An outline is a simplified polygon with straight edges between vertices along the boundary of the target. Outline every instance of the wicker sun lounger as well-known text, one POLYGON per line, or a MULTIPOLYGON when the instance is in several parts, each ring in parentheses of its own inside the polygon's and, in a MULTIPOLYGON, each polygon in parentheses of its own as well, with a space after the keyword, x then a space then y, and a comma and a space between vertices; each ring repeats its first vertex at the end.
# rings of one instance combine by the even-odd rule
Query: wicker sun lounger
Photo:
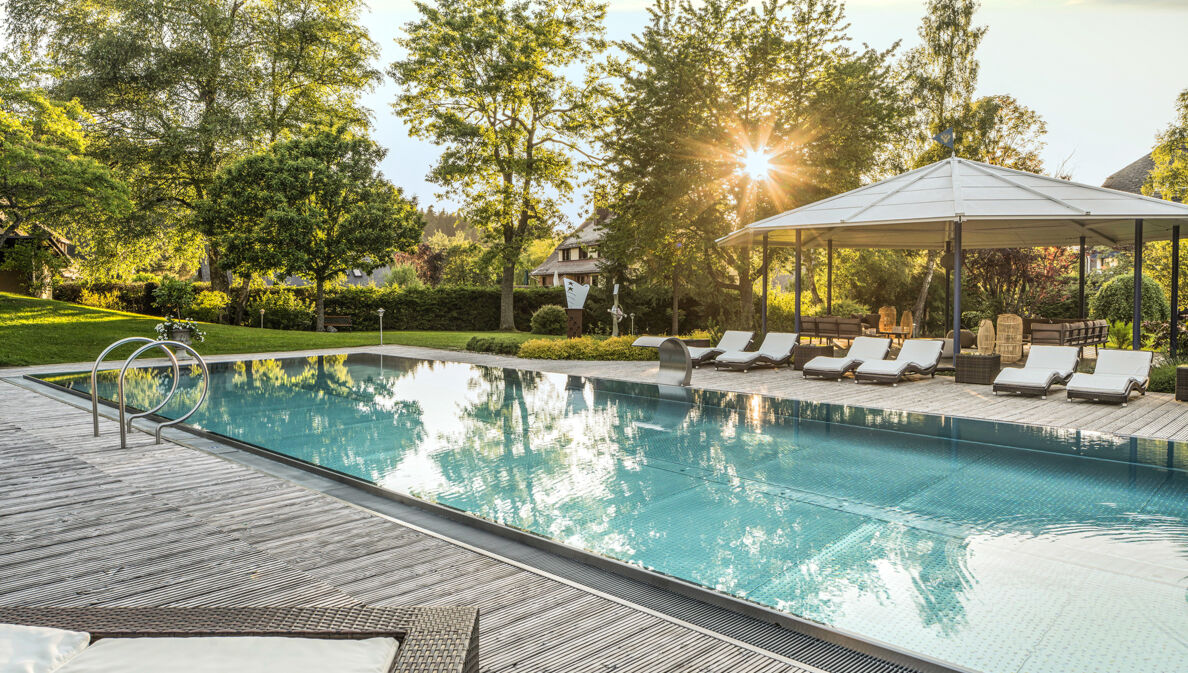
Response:
POLYGON ((692 365, 697 367, 711 362, 722 353, 734 351, 742 351, 749 345, 753 337, 753 332, 738 330, 729 330, 724 333, 716 346, 706 347, 690 346, 688 349, 692 365))
POLYGON ((1119 403, 1125 406, 1134 391, 1145 395, 1148 383, 1153 354, 1149 351, 1127 351, 1110 349, 1099 352, 1094 374, 1075 373, 1066 385, 1068 398, 1119 403))
POLYGON ((752 352, 740 350, 730 351, 720 354, 712 361, 717 369, 727 369, 745 371, 758 367, 769 367, 790 366, 798 338, 797 333, 789 333, 769 332, 764 338, 758 349, 752 352))
POLYGON ((804 378, 815 377, 837 380, 849 372, 859 367, 863 362, 873 360, 882 360, 885 356, 890 347, 890 338, 862 337, 856 337, 846 355, 839 357, 820 356, 806 363, 803 372, 804 378))
POLYGON ((347 639, 393 637, 400 643, 390 673, 478 673, 478 609, 473 607, 344 608, 191 608, 93 607, 72 608, 20 607, 0 607, 0 622, 89 632, 93 641, 101 638, 235 636, 260 636, 347 639))
POLYGON ((1002 370, 994 381, 992 389, 996 395, 1002 392, 1010 392, 1028 395, 1038 395, 1045 400, 1052 385, 1067 384, 1075 372, 1078 361, 1078 348, 1073 346, 1032 345, 1027 360, 1022 368, 1009 368, 1002 370))
POLYGON ((940 361, 943 344, 940 340, 930 339, 913 339, 905 341, 895 360, 867 360, 854 370, 855 382, 867 381, 897 384, 905 375, 916 374, 934 376, 940 361))

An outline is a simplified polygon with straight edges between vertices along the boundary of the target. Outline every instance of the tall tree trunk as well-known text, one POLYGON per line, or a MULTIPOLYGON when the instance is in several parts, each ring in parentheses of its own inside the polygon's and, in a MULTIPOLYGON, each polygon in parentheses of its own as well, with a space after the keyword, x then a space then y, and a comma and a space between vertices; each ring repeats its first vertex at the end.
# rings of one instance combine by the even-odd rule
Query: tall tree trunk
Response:
POLYGON ((502 272, 500 306, 500 318, 499 331, 516 331, 514 320, 514 296, 515 266, 514 262, 510 263, 505 261, 502 272))
POLYGON ((250 298, 250 283, 253 276, 249 275, 243 278, 240 295, 236 303, 234 320, 235 324, 242 324, 244 320, 246 312, 247 304, 250 298))
POLYGON ((824 304, 817 287, 814 270, 814 255, 812 250, 805 250, 803 255, 804 265, 804 272, 802 275, 802 282, 806 280, 810 294, 812 303, 819 305, 824 304))
POLYGON ((937 250, 930 250, 927 255, 925 272, 920 291, 915 302, 912 314, 913 318, 916 322, 914 327, 913 336, 919 336, 923 322, 923 313, 933 275, 939 254, 937 250))
POLYGON ((221 268, 218 252, 213 246, 208 244, 207 249, 207 260, 210 276, 211 290, 219 291, 230 296, 230 282, 228 277, 228 273, 221 268))
POLYGON ((315 330, 319 332, 323 332, 325 327, 324 304, 324 286, 325 282, 323 278, 318 278, 315 283, 316 287, 316 321, 315 330))
POLYGON ((674 270, 672 277, 673 288, 671 310, 671 328, 670 332, 673 337, 679 335, 679 285, 677 272, 674 270))
POLYGON ((751 248, 748 246, 740 251, 736 269, 738 274, 739 282, 740 317, 739 328, 749 329, 753 325, 754 319, 754 292, 751 271, 751 248))

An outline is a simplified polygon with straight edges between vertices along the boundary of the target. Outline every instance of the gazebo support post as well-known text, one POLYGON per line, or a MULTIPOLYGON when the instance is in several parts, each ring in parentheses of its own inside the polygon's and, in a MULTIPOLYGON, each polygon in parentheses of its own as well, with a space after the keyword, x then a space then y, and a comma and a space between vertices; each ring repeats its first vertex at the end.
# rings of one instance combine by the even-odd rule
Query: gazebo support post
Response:
POLYGON ((826 315, 832 315, 832 291, 833 269, 833 239, 827 240, 827 278, 826 315))
POLYGON ((1134 258, 1134 270, 1133 274, 1134 280, 1133 304, 1132 323, 1132 350, 1141 350, 1141 314, 1142 273, 1143 233, 1143 219, 1136 219, 1134 226, 1134 243, 1135 247, 1134 258))
POLYGON ((1086 317, 1086 300, 1085 296, 1086 278, 1086 238, 1082 235, 1079 240, 1079 259, 1078 263, 1079 277, 1079 292, 1078 296, 1079 318, 1084 321, 1086 317))
POLYGON ((962 257, 962 224, 960 220, 956 220, 953 224, 953 313, 952 320, 954 365, 956 365, 956 359, 961 350, 961 297, 962 257))
POLYGON ((801 328, 801 302, 802 282, 801 278, 802 274, 801 270, 802 264, 802 232, 797 229, 796 234, 795 271, 795 292, 794 331, 799 335, 801 328))
POLYGON ((767 329, 768 310, 769 262, 769 255, 768 234, 764 233, 762 240, 762 292, 761 315, 761 332, 766 335, 767 329))
POLYGON ((1173 225, 1171 243, 1171 288, 1170 292, 1171 304, 1169 354, 1173 361, 1177 356, 1177 346, 1179 326, 1179 294, 1178 290, 1179 280, 1179 259, 1180 225, 1173 225))
MULTIPOLYGON (((949 324, 950 320, 951 287, 952 277, 951 262, 945 269, 945 299, 944 306, 945 313, 942 325, 949 324)), ((948 255, 952 250, 952 240, 946 240, 945 249, 945 254, 948 255)))

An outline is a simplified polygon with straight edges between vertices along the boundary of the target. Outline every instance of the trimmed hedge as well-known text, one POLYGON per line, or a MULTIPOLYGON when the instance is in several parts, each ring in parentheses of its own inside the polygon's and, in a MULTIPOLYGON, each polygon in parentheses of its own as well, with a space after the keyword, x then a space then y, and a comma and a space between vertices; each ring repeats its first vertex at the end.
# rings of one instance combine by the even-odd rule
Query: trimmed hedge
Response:
POLYGON ((566 310, 560 306, 552 304, 546 304, 538 309, 533 313, 530 321, 532 334, 561 335, 566 333, 568 320, 566 310))
POLYGON ((477 336, 471 338, 464 347, 468 351, 483 353, 491 353, 505 355, 517 355, 521 345, 520 340, 511 338, 489 337, 481 337, 477 336))
POLYGON ((615 360, 619 361, 656 360, 659 352, 655 349, 630 347, 636 337, 625 336, 599 340, 592 337, 584 337, 577 339, 538 339, 526 341, 520 346, 518 355, 522 358, 556 360, 615 360))

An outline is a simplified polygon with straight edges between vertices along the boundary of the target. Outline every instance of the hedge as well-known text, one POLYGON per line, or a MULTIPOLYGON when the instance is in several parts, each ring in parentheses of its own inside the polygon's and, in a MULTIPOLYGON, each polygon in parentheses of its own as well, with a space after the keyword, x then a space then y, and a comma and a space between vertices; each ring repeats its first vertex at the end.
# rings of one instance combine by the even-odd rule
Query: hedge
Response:
POLYGON ((659 352, 655 349, 635 348, 631 346, 635 338, 630 336, 616 337, 600 340, 588 336, 577 339, 537 339, 525 341, 520 347, 518 355, 522 358, 556 360, 618 360, 622 361, 635 360, 656 360, 659 352))

